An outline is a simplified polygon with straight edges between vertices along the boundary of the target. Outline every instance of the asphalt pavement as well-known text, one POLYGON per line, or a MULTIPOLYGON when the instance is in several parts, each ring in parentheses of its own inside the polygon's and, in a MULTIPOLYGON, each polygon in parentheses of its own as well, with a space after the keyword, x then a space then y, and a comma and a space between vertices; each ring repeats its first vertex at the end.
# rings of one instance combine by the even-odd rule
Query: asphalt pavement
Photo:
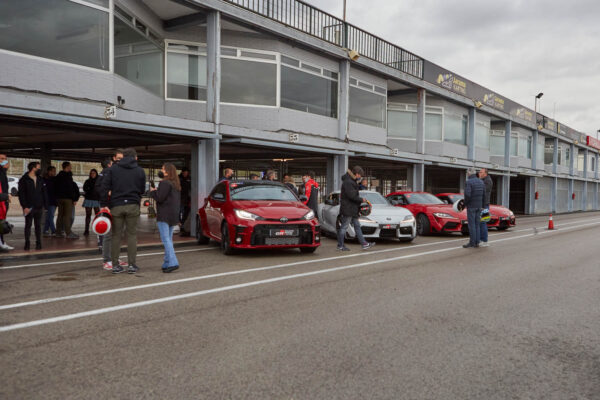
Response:
POLYGON ((597 256, 600 212, 555 216, 556 231, 546 231, 547 217, 518 218, 517 227, 505 232, 491 232, 489 248, 464 249, 462 236, 419 237, 411 244, 379 241, 373 250, 361 251, 358 244, 350 243, 351 252, 336 252, 334 240, 326 239, 315 254, 301 254, 297 250, 248 252, 224 257, 215 245, 186 248, 178 252, 181 269, 171 275, 160 272, 161 251, 143 251, 138 258, 141 273, 113 275, 103 270, 97 256, 5 263, 0 269, 0 398, 5 399, 512 399, 600 399, 600 264, 597 256))

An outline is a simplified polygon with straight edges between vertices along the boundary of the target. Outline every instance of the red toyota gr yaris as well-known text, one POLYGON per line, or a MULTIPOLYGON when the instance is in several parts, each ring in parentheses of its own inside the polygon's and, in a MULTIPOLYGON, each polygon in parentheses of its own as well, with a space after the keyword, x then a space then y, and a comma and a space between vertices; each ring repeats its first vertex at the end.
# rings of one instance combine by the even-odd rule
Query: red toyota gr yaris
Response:
POLYGON ((313 253, 320 244, 320 225, 312 210, 300 202, 297 196, 286 186, 277 182, 244 180, 242 181, 222 181, 215 186, 198 212, 197 221, 197 234, 198 244, 207 243, 211 239, 220 242, 223 253, 229 255, 240 249, 300 248, 302 252, 313 253))

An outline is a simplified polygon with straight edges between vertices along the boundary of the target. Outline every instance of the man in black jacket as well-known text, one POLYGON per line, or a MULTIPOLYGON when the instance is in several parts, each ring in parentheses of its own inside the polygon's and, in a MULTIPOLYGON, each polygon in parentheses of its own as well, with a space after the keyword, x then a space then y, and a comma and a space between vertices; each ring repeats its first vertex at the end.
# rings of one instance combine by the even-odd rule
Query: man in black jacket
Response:
MULTIPOLYGON (((490 204, 491 194, 493 187, 493 181, 489 175, 487 168, 481 168, 479 173, 479 177, 483 182, 485 187, 485 191, 483 208, 489 210, 490 204)), ((481 240, 479 244, 480 247, 488 247, 488 231, 487 222, 481 222, 480 229, 480 238, 481 240)))
POLYGON ((55 179, 55 193, 58 204, 58 210, 56 237, 66 237, 68 239, 77 239, 80 237, 71 231, 72 219, 74 208, 78 201, 74 201, 75 194, 79 198, 79 191, 77 188, 77 193, 73 193, 75 188, 71 170, 71 163, 65 160, 62 164, 62 171, 58 173, 55 179))
MULTIPOLYGON (((9 161, 6 154, 0 154, 0 179, 1 191, 3 195, 2 197, 7 199, 3 201, 5 210, 7 213, 8 211, 10 200, 9 188, 7 172, 10 166, 9 161)), ((15 248, 8 245, 4 240, 4 236, 0 234, 0 249, 7 251, 12 250, 15 248)))
POLYGON ((112 266, 112 273, 120 273, 125 270, 119 264, 119 257, 122 231, 124 226, 126 231, 128 252, 128 267, 127 272, 131 274, 136 273, 139 269, 136 264, 137 246, 137 225, 140 214, 140 203, 142 195, 145 191, 146 176, 144 171, 137 163, 137 154, 134 148, 123 149, 123 158, 112 166, 103 177, 101 189, 101 198, 104 203, 108 202, 112 216, 112 246, 111 250, 112 266))
POLYGON ((18 183, 19 201, 23 210, 23 214, 25 218, 25 243, 24 250, 30 250, 30 242, 31 226, 33 221, 35 227, 36 245, 36 250, 42 249, 41 238, 41 222, 44 208, 47 203, 46 190, 41 175, 41 167, 39 162, 30 162, 28 165, 28 172, 22 176, 18 183))
POLYGON ((184 167, 181 172, 179 176, 180 184, 181 188, 180 199, 180 210, 179 214, 180 232, 181 236, 188 236, 189 232, 184 229, 185 223, 190 213, 191 207, 191 181, 190 172, 188 168, 184 167))
POLYGON ((367 201, 359 196, 359 187, 358 182, 364 174, 363 169, 359 166, 355 166, 352 170, 348 170, 346 174, 342 177, 342 185, 340 199, 340 214, 341 224, 338 233, 338 241, 337 250, 344 251, 350 251, 344 244, 345 234, 350 223, 352 223, 357 238, 362 246, 363 250, 367 250, 374 246, 374 243, 369 243, 364 239, 360 225, 359 218, 359 214, 361 203, 367 201))
POLYGON ((468 179, 467 179, 465 187, 464 198, 465 206, 467 210, 468 224, 470 239, 469 243, 463 245, 464 248, 479 247, 480 237, 481 211, 483 207, 485 194, 485 187, 482 181, 477 177, 475 168, 469 168, 467 172, 468 179))

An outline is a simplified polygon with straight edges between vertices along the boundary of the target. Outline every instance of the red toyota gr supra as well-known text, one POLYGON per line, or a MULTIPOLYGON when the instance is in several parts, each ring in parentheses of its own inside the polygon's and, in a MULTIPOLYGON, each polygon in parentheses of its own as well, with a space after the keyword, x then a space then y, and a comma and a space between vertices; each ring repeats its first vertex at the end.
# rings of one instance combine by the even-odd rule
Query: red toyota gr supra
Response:
POLYGON ((461 232, 462 224, 459 213, 455 212, 450 204, 446 204, 432 194, 427 192, 419 192, 397 191, 386 196, 392 205, 406 208, 412 212, 416 219, 417 225, 417 233, 422 236, 434 233, 448 233, 461 232))
POLYGON ((198 212, 197 223, 197 238, 199 244, 207 243, 211 239, 220 242, 223 253, 227 255, 233 254, 237 249, 299 248, 304 253, 313 253, 320 244, 320 225, 312 210, 300 202, 297 196, 286 186, 278 182, 245 180, 241 181, 222 181, 215 186, 198 212))
MULTIPOLYGON (((490 210, 490 219, 487 223, 488 228, 496 228, 499 230, 505 230, 516 225, 516 219, 514 213, 509 209, 503 206, 495 205, 490 205, 489 212, 490 210)), ((435 195, 442 200, 450 204, 451 204, 464 198, 464 195, 460 193, 442 193, 435 195)), ((466 220, 467 218, 465 210, 461 214, 461 219, 466 220)), ((468 233, 468 228, 465 224, 463 232, 468 233)))

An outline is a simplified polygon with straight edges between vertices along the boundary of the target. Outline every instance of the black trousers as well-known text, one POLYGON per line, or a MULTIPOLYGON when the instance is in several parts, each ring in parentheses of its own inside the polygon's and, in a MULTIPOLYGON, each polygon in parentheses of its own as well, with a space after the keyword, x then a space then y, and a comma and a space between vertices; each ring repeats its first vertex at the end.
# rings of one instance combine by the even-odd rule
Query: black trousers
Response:
POLYGON ((43 207, 38 209, 32 209, 29 214, 25 218, 25 231, 24 229, 26 243, 30 241, 31 228, 32 222, 34 223, 36 242, 41 243, 41 226, 43 214, 43 207))

